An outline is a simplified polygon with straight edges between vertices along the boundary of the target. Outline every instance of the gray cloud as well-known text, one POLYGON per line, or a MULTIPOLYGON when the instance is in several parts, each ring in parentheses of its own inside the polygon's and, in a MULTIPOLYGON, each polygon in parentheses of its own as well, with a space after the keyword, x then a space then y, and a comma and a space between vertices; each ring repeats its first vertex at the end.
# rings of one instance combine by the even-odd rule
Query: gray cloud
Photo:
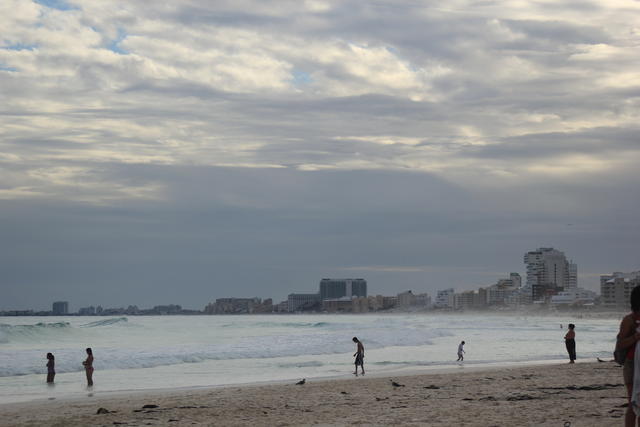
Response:
POLYGON ((639 97, 638 5, 460 2, 434 7, 417 2, 320 1, 260 2, 179 2, 150 5, 85 1, 57 9, 34 3, 11 0, 0 5, 0 26, 5 30, 0 45, 0 185, 3 291, 0 308, 47 304, 51 299, 66 298, 75 304, 178 303, 189 305, 232 293, 282 298, 290 291, 312 289, 320 277, 353 273, 370 278, 372 291, 433 290, 446 285, 463 289, 491 282, 498 271, 522 270, 522 252, 540 246, 555 245, 577 261, 587 286, 595 287, 598 272, 638 268, 631 244, 638 236, 633 212, 637 211, 639 97))

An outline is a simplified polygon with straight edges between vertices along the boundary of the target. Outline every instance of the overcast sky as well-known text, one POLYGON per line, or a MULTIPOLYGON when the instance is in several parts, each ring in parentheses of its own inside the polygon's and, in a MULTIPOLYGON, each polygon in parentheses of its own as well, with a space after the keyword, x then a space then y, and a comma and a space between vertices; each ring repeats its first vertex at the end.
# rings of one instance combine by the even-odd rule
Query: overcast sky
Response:
POLYGON ((178 1, 2 0, 0 8, 0 309, 49 309, 53 300, 69 300, 72 310, 88 305, 148 307, 169 302, 200 309, 217 297, 272 297, 278 302, 291 292, 313 292, 322 277, 362 277, 368 280, 370 294, 394 294, 408 289, 431 293, 449 286, 461 291, 491 284, 513 271, 524 274, 523 253, 542 246, 555 246, 578 264, 579 286, 599 290, 598 274, 640 269, 640 0, 560 1, 279 0, 178 1))

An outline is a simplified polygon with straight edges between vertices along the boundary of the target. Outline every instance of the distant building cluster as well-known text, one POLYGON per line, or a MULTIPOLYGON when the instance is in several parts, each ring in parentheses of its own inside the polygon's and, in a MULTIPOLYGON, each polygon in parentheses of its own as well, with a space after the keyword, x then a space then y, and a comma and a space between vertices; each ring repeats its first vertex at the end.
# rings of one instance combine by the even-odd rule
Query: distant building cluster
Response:
POLYGON ((264 301, 259 298, 218 298, 216 301, 207 305, 204 310, 204 314, 246 314, 269 313, 274 312, 273 308, 272 299, 265 299, 264 301))
POLYGON ((286 307, 286 312, 313 311, 340 312, 361 312, 368 311, 369 303, 369 298, 367 298, 367 281, 361 278, 351 279, 340 279, 322 278, 319 284, 318 292, 314 293, 293 293, 288 295, 286 305, 282 304, 282 308, 286 307))
POLYGON ((79 308, 77 312, 73 313, 69 311, 69 303, 66 301, 57 301, 52 304, 52 310, 48 311, 34 312, 33 310, 11 311, 0 312, 0 316, 66 316, 70 315, 87 316, 106 316, 129 315, 175 315, 179 314, 183 315, 202 314, 197 310, 184 309, 179 305, 174 304, 164 305, 159 305, 149 309, 140 309, 135 305, 131 305, 126 308, 106 308, 92 306, 79 308))
POLYGON ((469 309, 480 309, 500 307, 515 307, 532 304, 539 304, 561 306, 578 306, 595 305, 599 295, 592 291, 578 287, 577 272, 577 264, 567 259, 564 253, 553 248, 539 248, 526 253, 523 258, 526 268, 526 280, 524 284, 519 273, 512 272, 509 276, 498 280, 495 284, 477 289, 456 293, 453 288, 444 289, 437 292, 434 307, 440 309, 462 310, 469 309))
POLYGON ((629 306, 630 295, 632 290, 637 286, 640 285, 640 271, 635 271, 629 273, 615 272, 609 275, 601 275, 600 277, 601 303, 605 306, 619 307, 620 308, 629 306))
POLYGON ((295 293, 289 294, 287 300, 280 304, 281 311, 292 312, 301 312, 310 311, 334 313, 365 313, 398 308, 408 310, 431 307, 431 298, 427 293, 419 294, 414 294, 411 290, 400 293, 396 296, 387 296, 379 295, 371 296, 367 295, 367 281, 361 278, 353 279, 337 279, 325 278, 320 281, 317 293, 295 293))
POLYGON ((158 305, 148 309, 141 309, 134 305, 130 305, 126 308, 103 308, 99 306, 96 307, 92 306, 80 308, 78 311, 78 315, 89 316, 98 315, 96 316, 131 315, 166 315, 189 314, 196 314, 200 312, 193 310, 187 310, 176 304, 169 304, 167 305, 158 305))
POLYGON ((500 278, 493 284, 457 293, 451 286, 437 291, 433 301, 429 293, 414 293, 409 290, 390 296, 377 295, 371 296, 367 294, 367 281, 362 278, 322 278, 315 293, 290 293, 286 300, 276 304, 269 298, 219 298, 205 306, 204 311, 183 309, 180 305, 173 304, 156 306, 150 309, 140 309, 135 305, 124 308, 106 308, 92 306, 80 308, 77 313, 70 313, 68 301, 53 302, 51 311, 35 312, 28 310, 0 311, 0 316, 47 315, 61 316, 75 314, 84 316, 117 315, 238 314, 317 312, 338 313, 363 313, 387 310, 412 311, 432 310, 474 310, 512 308, 528 305, 563 306, 592 306, 596 304, 619 309, 628 307, 631 290, 640 284, 640 270, 628 273, 616 272, 600 276, 600 297, 593 291, 578 287, 577 265, 562 252, 550 247, 543 247, 525 253, 523 259, 526 269, 525 282, 518 272, 512 272, 506 277, 500 278))

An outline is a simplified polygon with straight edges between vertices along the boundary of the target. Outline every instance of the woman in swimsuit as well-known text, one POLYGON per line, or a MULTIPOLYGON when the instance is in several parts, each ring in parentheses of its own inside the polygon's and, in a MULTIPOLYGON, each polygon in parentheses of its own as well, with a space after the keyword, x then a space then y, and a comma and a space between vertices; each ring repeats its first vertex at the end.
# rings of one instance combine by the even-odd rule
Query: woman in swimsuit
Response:
POLYGON ((94 358, 92 354, 92 349, 87 347, 86 351, 87 355, 87 359, 83 362, 85 369, 87 381, 87 385, 89 386, 93 386, 93 382, 92 377, 94 369, 92 365, 93 363, 94 358))
POLYGON ((46 357, 48 360, 46 365, 47 369, 47 383, 51 384, 54 382, 55 372, 55 359, 52 353, 47 353, 46 357))

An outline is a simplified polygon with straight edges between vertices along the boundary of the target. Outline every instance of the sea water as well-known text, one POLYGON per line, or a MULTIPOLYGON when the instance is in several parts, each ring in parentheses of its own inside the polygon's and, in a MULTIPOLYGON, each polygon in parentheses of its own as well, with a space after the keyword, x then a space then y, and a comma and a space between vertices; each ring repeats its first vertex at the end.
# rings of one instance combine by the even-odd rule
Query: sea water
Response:
POLYGON ((200 387, 332 377, 352 376, 355 345, 351 338, 356 335, 365 345, 365 369, 369 375, 391 374, 409 370, 434 370, 489 365, 524 364, 567 360, 563 337, 569 322, 575 323, 578 359, 610 358, 619 323, 617 319, 574 319, 567 317, 431 314, 316 315, 142 316, 116 317, 0 317, 0 404, 14 402, 167 388, 200 387), (86 358, 85 347, 92 347, 95 360, 94 387, 87 390, 82 361, 86 358), (55 386, 45 385, 47 351, 55 355, 56 369, 55 386), (457 346, 463 339, 466 343, 464 364, 457 363, 457 346))

